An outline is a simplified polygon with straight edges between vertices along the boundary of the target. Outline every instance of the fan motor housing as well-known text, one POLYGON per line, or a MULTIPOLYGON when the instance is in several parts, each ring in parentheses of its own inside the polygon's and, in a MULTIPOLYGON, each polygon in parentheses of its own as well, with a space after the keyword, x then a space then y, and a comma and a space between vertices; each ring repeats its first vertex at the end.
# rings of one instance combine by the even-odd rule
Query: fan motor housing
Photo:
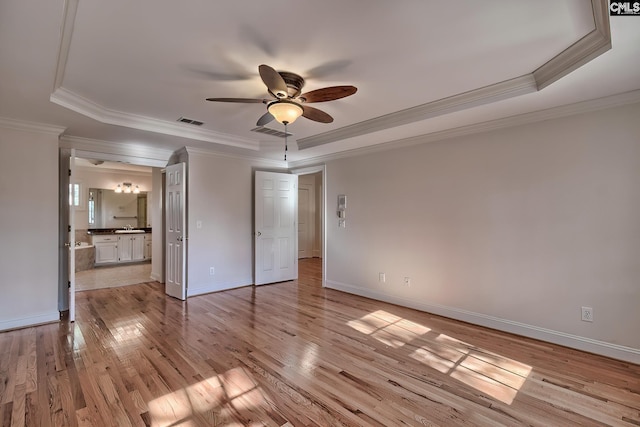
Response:
POLYGON ((289 97, 295 97, 299 95, 305 83, 304 79, 300 75, 285 71, 278 71, 278 72, 285 82, 288 88, 289 97))

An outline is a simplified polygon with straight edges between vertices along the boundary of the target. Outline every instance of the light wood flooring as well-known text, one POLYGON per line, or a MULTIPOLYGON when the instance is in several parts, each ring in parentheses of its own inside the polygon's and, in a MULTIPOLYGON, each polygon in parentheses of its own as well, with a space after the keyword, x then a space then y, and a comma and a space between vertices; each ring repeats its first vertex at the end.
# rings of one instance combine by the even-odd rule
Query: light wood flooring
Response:
POLYGON ((319 260, 300 261, 300 280, 255 288, 249 287, 191 298, 185 303, 166 297, 159 282, 77 293, 77 320, 0 333, 0 423, 4 426, 335 426, 431 426, 435 425, 636 426, 640 425, 640 366, 617 361, 457 322, 425 313, 321 288, 319 260))

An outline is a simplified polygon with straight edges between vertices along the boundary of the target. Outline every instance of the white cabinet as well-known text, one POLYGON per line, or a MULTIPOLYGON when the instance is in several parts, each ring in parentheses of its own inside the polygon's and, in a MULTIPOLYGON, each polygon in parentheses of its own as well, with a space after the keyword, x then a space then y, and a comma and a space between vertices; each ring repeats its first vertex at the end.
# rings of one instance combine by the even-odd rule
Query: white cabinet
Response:
POLYGON ((124 234, 117 234, 94 235, 92 240, 95 247, 96 255, 95 265, 133 262, 146 260, 151 258, 151 234, 141 234, 124 234))
POLYGON ((132 260, 132 256, 131 237, 128 235, 121 236, 117 236, 118 240, 118 262, 127 262, 132 260))
POLYGON ((145 234, 144 237, 144 246, 145 244, 144 251, 144 259, 147 260, 151 259, 152 255, 152 235, 150 234, 145 234))
POLYGON ((113 235, 104 235, 102 236, 93 236, 93 242, 95 249, 95 264, 98 265, 103 264, 118 263, 118 237, 113 235))
POLYGON ((140 261, 144 259, 144 235, 133 235, 126 234, 118 236, 118 261, 121 262, 140 261))
POLYGON ((145 235, 134 235, 131 240, 132 250, 132 261, 140 261, 145 259, 144 255, 145 253, 145 235))

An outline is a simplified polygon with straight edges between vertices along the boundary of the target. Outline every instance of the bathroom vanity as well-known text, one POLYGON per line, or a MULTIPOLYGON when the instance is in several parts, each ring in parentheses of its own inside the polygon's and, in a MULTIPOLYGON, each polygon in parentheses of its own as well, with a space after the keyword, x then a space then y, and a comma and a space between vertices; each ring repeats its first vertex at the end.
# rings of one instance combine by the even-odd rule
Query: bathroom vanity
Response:
POLYGON ((151 250, 152 236, 150 232, 145 229, 139 230, 113 230, 95 231, 91 232, 92 236, 92 242, 95 248, 95 266, 103 265, 145 261, 151 259, 151 250))

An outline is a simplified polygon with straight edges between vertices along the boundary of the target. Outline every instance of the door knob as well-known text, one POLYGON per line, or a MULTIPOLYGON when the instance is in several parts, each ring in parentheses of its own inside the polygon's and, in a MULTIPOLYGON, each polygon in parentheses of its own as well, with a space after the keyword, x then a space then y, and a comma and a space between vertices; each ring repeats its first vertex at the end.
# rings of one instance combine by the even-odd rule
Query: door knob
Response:
POLYGON ((259 230, 256 234, 258 237, 261 236, 261 232, 259 230))

